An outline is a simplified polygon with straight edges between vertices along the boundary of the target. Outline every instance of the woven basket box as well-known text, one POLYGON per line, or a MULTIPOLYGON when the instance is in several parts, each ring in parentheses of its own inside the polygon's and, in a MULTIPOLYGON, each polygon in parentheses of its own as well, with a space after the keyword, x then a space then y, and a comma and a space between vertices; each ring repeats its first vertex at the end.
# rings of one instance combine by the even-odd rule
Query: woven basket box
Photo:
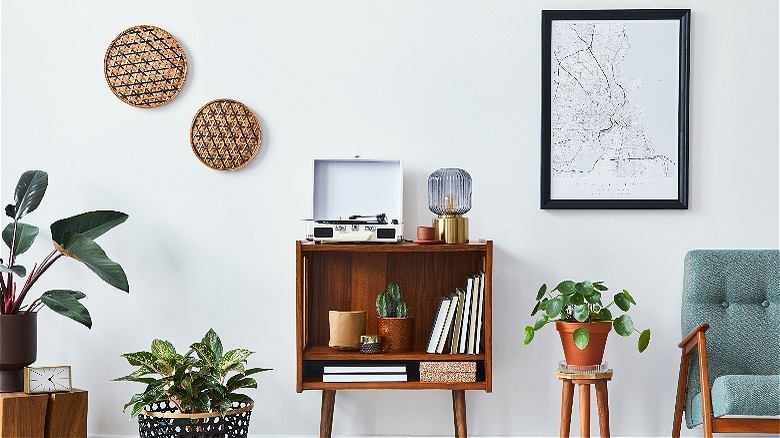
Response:
POLYGON ((465 382, 476 382, 476 362, 445 362, 437 361, 435 362, 420 362, 420 382, 446 382, 450 383, 465 382))

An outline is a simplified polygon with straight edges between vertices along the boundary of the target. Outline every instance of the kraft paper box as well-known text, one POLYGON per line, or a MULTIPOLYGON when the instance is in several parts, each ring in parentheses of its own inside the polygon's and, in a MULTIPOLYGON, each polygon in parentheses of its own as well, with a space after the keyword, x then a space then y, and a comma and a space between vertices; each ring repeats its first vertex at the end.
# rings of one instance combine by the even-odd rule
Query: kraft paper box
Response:
POLYGON ((366 333, 366 311, 335 311, 331 310, 329 313, 329 324, 330 332, 329 347, 343 349, 359 349, 360 345, 360 337, 366 333))

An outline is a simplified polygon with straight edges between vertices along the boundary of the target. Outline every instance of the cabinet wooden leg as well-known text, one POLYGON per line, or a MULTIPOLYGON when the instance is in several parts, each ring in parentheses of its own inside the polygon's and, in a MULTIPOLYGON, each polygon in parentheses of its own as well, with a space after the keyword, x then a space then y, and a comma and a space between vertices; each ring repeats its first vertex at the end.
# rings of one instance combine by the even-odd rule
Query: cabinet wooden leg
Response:
POLYGON ((330 438, 332 431, 332 425, 335 402, 336 390, 323 390, 322 393, 321 416, 320 429, 320 438, 330 438))
POLYGON ((453 390, 452 393, 455 434, 456 438, 466 438, 467 436, 466 407, 465 390, 453 390))
POLYGON ((610 438, 609 421, 608 394, 607 387, 607 380, 599 380, 595 385, 600 432, 600 438, 610 438))
POLYGON ((562 394, 561 414, 560 425, 560 438, 568 438, 570 434, 571 415, 572 411, 573 400, 574 384, 569 380, 562 380, 563 385, 562 394))
POLYGON ((579 396, 580 422, 580 434, 581 438, 589 438, 590 434, 590 384, 578 384, 579 396))

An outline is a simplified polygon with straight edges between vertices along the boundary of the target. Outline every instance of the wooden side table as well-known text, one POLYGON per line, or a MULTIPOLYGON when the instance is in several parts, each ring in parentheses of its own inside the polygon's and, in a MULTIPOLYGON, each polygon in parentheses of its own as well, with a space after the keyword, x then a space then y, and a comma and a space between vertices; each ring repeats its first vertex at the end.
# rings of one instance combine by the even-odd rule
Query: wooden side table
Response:
POLYGON ((580 416, 580 437, 585 438, 590 438, 590 385, 595 385, 601 438, 610 438, 607 383, 613 375, 613 370, 609 368, 606 372, 594 374, 575 374, 560 372, 556 372, 557 377, 563 382, 560 433, 560 438, 568 438, 570 433, 572 407, 573 401, 574 385, 578 385, 580 416))
POLYGON ((0 393, 0 438, 87 438, 87 417, 88 391, 74 389, 70 392, 63 392, 47 394, 5 393, 0 393))

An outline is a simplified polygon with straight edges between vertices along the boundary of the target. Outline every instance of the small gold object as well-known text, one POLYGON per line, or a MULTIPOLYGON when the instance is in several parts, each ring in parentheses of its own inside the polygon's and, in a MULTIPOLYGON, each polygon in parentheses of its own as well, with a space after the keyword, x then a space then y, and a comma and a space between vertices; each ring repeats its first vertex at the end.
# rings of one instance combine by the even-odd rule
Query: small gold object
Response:
POLYGON ((446 243, 469 243, 468 222, 468 218, 464 217, 461 215, 443 215, 433 219, 433 225, 435 229, 435 236, 437 240, 442 240, 446 243))

